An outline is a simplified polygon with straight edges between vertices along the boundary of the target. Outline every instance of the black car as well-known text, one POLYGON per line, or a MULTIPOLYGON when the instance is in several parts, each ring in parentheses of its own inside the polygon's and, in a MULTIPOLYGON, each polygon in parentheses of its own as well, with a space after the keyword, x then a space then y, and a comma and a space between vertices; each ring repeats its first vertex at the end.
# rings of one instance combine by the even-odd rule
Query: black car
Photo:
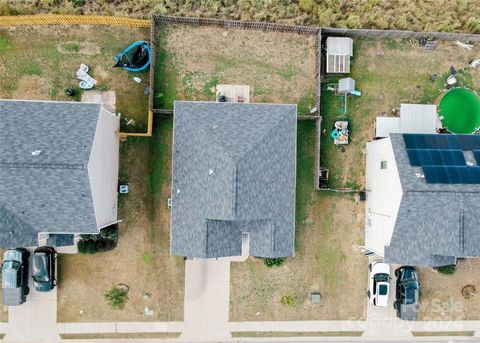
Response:
POLYGON ((39 247, 34 251, 33 264, 33 283, 37 291, 44 292, 48 292, 56 286, 55 270, 55 266, 57 257, 57 253, 53 247, 43 246, 44 247, 39 247))
POLYGON ((415 268, 411 266, 402 266, 395 271, 395 276, 397 277, 396 288, 396 299, 394 303, 394 307, 397 312, 397 317, 403 320, 408 320, 412 321, 416 320, 419 304, 419 290, 420 286, 417 273, 415 268))
POLYGON ((24 248, 18 248, 6 250, 3 257, 2 270, 2 294, 3 304, 11 306, 20 305, 26 301, 26 297, 29 292, 28 282, 29 262, 30 253, 24 248))

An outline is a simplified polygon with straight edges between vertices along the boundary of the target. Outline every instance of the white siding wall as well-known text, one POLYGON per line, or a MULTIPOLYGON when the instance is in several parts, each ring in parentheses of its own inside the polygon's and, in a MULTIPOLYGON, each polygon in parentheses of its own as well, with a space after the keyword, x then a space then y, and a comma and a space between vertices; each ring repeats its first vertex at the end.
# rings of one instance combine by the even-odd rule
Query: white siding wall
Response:
POLYGON ((366 172, 366 213, 365 236, 365 245, 367 249, 372 251, 381 256, 384 256, 384 247, 389 245, 393 231, 402 195, 402 190, 390 138, 386 138, 367 143, 366 172), (386 161, 386 169, 381 169, 381 165, 382 161, 386 161))
POLYGON ((119 159, 119 139, 118 134, 120 123, 120 119, 102 108, 97 125, 95 136, 89 161, 88 169, 98 229, 117 221, 117 201, 118 197, 117 193, 118 183, 119 159))

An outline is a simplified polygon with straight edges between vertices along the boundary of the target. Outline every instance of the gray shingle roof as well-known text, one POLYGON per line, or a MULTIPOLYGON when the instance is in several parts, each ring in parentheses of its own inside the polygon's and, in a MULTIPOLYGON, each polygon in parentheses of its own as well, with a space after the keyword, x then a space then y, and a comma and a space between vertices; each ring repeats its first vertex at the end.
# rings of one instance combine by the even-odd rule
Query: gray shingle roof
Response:
POLYGON ((38 232, 81 233, 98 233, 93 204, 87 167, 102 104, 92 104, 63 102, 0 100, 0 176, 0 246, 6 248, 18 246, 36 245, 38 232), (32 155, 33 151, 40 151, 39 155, 32 155))
POLYGON ((241 232, 250 232, 250 255, 268 257, 292 256, 294 251, 295 206, 296 124, 296 105, 219 103, 207 102, 175 102, 173 158, 171 254, 190 257, 212 257, 235 256, 241 254, 241 232))
MULTIPOLYGON (((443 184, 427 183, 423 177, 417 177, 422 174, 422 167, 414 167, 410 165, 403 137, 401 134, 390 134, 392 144, 403 191, 403 196, 389 247, 385 247, 385 262, 394 263, 420 265, 433 267, 455 263, 456 258, 477 256, 480 252, 480 218, 478 214, 480 210, 480 184, 443 184)), ((456 135, 461 139, 463 135, 456 135)))

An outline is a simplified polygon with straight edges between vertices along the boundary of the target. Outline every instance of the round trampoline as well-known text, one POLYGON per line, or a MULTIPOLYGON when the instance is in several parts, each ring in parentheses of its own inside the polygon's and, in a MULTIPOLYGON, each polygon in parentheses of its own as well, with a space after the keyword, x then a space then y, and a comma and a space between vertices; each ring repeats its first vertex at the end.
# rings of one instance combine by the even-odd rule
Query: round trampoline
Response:
POLYGON ((451 133, 464 134, 471 134, 476 132, 480 127, 480 97, 472 90, 465 88, 454 88, 444 94, 439 104, 439 117, 444 127, 451 133))

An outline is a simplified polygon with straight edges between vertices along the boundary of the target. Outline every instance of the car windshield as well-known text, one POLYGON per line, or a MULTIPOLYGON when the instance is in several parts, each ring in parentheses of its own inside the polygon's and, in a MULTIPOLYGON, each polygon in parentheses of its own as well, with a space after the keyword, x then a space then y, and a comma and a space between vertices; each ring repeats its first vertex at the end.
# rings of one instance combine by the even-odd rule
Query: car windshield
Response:
POLYGON ((45 282, 49 280, 47 270, 47 259, 45 254, 41 253, 35 255, 34 258, 33 279, 38 282, 45 282))
POLYGON ((5 261, 2 266, 2 288, 16 288, 17 286, 17 271, 20 267, 20 263, 17 261, 5 261))
POLYGON ((390 280, 390 276, 388 274, 384 273, 377 273, 379 274, 375 274, 374 279, 377 282, 389 282, 390 280))
POLYGON ((384 284, 380 285, 379 286, 379 295, 387 295, 388 293, 388 286, 384 284))

